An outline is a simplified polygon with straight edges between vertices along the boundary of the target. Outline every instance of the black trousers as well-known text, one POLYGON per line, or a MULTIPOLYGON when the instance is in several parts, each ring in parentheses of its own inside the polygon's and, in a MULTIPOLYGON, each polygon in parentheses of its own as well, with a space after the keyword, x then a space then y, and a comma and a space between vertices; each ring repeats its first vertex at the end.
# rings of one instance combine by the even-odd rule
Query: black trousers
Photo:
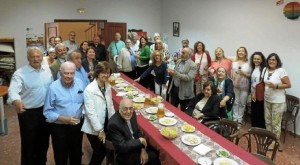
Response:
POLYGON ((93 150, 92 156, 90 161, 89 164, 90 165, 101 165, 103 160, 106 155, 106 149, 102 141, 99 140, 98 136, 89 134, 86 134, 87 137, 90 143, 93 150))
POLYGON ((256 100, 256 102, 251 101, 251 121, 252 127, 267 128, 265 127, 264 110, 264 101, 260 101, 256 100))
POLYGON ((55 164, 58 165, 67 165, 69 159, 69 164, 72 165, 81 165, 82 153, 82 142, 83 134, 81 131, 81 129, 83 121, 80 122, 80 123, 76 125, 58 124, 52 123, 51 126, 51 133, 52 143, 54 154, 55 164))
POLYGON ((177 87, 173 84, 172 88, 170 92, 171 102, 171 104, 177 108, 180 103, 181 112, 182 110, 184 113, 186 106, 187 108, 188 103, 193 99, 189 99, 181 100, 179 98, 179 87, 177 87))
POLYGON ((43 115, 43 107, 38 107, 40 108, 30 109, 26 109, 26 111, 18 114, 19 125, 20 129, 21 145, 21 165, 45 165, 47 160, 47 153, 49 145, 50 130, 49 123, 47 123, 45 118, 43 115))
POLYGON ((127 76, 133 80, 136 79, 136 70, 134 70, 130 72, 121 72, 123 73, 127 76))
MULTIPOLYGON (((129 151, 130 153, 131 154, 127 153, 123 155, 122 153, 118 153, 117 155, 116 162, 117 160, 117 165, 140 165, 140 156, 141 152, 139 148, 138 150, 133 150, 129 151)), ((149 145, 146 150, 148 155, 148 163, 147 161, 146 165, 159 165, 161 164, 159 158, 159 152, 153 148, 153 147, 149 145)))
MULTIPOLYGON (((149 74, 146 78, 140 80, 139 83, 140 84, 144 87, 148 89, 149 85, 149 84, 154 83, 154 78, 151 83, 151 79, 149 82, 148 76, 149 78, 149 74)), ((148 64, 147 66, 141 67, 136 67, 137 75, 137 77, 139 77, 149 68, 148 64)))

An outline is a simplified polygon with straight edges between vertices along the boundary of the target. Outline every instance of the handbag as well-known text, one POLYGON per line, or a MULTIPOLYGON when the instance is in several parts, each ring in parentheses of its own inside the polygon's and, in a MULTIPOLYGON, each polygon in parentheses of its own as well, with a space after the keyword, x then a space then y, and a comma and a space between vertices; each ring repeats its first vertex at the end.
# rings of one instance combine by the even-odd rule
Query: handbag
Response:
POLYGON ((266 68, 262 77, 262 81, 257 84, 256 87, 256 100, 261 101, 265 100, 264 99, 265 85, 264 81, 263 80, 266 70, 266 68))

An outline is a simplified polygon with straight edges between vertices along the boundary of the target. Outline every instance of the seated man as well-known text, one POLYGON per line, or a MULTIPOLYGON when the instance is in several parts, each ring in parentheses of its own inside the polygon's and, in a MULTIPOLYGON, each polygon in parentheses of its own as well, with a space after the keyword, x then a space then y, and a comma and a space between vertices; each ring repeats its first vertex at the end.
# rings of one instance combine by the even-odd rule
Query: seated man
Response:
POLYGON ((159 160, 157 151, 156 151, 148 146, 145 138, 141 137, 142 136, 141 132, 138 128, 137 120, 136 115, 132 106, 133 104, 131 100, 125 97, 120 103, 119 111, 113 115, 110 119, 108 123, 108 139, 111 140, 116 150, 116 158, 117 164, 140 165, 138 164, 157 165, 161 165, 159 160))

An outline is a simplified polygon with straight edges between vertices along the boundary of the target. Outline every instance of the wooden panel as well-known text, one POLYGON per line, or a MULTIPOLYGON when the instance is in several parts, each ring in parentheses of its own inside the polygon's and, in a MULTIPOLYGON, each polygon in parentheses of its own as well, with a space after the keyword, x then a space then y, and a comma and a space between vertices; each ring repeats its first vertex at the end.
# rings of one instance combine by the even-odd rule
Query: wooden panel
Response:
POLYGON ((116 32, 120 32, 121 36, 121 41, 122 39, 124 42, 127 37, 127 32, 126 34, 127 28, 127 23, 119 23, 107 22, 105 25, 104 29, 105 33, 104 31, 104 36, 102 36, 105 41, 106 45, 106 48, 110 43, 110 42, 114 40, 114 36, 116 32))

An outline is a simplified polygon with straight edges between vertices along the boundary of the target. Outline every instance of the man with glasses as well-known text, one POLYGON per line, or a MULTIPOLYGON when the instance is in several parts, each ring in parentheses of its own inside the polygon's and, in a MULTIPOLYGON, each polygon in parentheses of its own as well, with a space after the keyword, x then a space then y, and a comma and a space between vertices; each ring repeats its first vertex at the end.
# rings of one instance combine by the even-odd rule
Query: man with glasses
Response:
POLYGON ((83 94, 84 87, 82 81, 79 79, 75 78, 75 71, 76 67, 74 63, 68 61, 62 64, 61 63, 60 72, 61 78, 58 79, 51 84, 45 101, 44 112, 43 112, 47 122, 49 122, 51 126, 51 133, 52 143, 54 154, 55 164, 67 165, 69 158, 69 163, 73 165, 81 165, 82 151, 82 141, 83 133, 81 132, 82 122, 81 118, 82 116, 83 94))
POLYGON ((114 114, 110 119, 108 123, 108 139, 111 140, 116 150, 116 158, 117 164, 136 164, 161 165, 159 160, 157 151, 156 151, 148 145, 146 139, 142 137, 142 134, 138 127, 136 115, 133 108, 133 104, 131 100, 127 98, 125 98, 120 101, 119 111, 114 114))

